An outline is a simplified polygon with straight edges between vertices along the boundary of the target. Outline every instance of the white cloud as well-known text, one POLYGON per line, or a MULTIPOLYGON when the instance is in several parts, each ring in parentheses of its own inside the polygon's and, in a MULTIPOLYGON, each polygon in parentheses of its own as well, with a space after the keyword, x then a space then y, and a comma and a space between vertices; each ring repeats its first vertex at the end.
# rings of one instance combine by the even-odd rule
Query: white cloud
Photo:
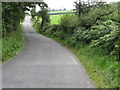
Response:
POLYGON ((69 9, 73 9, 74 7, 74 2, 77 0, 44 0, 48 5, 51 9, 65 9, 63 8, 69 9))
MULTIPOLYGON (((62 9, 66 8, 67 10, 74 9, 74 2, 76 1, 80 1, 78 0, 43 0, 48 4, 49 8, 54 9, 62 9)), ((106 0, 104 1, 111 2, 115 2, 120 0, 106 0)), ((88 0, 84 0, 82 1, 86 1, 88 0)), ((94 0, 94 1, 95 1, 96 0, 94 0)), ((99 1, 100 0, 98 0, 98 1, 99 1)), ((104 0, 102 0, 102 1, 103 1, 104 0)))
POLYGON ((40 11, 40 8, 37 4, 36 7, 36 12, 40 11))

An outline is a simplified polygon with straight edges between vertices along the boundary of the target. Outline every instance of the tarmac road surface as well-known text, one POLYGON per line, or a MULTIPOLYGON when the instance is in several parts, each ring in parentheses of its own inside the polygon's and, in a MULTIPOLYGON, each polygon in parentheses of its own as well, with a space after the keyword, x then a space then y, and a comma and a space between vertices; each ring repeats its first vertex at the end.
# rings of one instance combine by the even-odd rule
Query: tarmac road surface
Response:
POLYGON ((94 84, 93 83, 88 76, 84 68, 80 62, 76 57, 76 56, 63 46, 55 41, 51 39, 37 33, 36 32, 33 27, 31 23, 29 15, 28 17, 27 15, 23 24, 25 40, 24 43, 24 47, 19 54, 3 64, 2 69, 2 88, 94 88, 94 84))

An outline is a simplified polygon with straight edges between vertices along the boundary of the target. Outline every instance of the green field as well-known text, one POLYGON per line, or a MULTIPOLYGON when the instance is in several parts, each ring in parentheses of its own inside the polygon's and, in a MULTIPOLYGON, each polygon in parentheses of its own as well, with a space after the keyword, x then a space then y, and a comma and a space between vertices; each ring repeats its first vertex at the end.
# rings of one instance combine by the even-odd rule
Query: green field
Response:
MULTIPOLYGON (((62 16, 66 14, 60 14, 58 15, 50 15, 50 23, 53 24, 59 24, 59 22, 62 16)), ((53 13, 66 13, 67 15, 67 12, 74 12, 76 11, 67 10, 65 11, 55 11, 49 12, 47 12, 52 14, 53 13)), ((42 19, 39 17, 39 19, 36 15, 35 20, 37 20, 41 22, 42 19)))
MULTIPOLYGON (((59 24, 59 22, 61 18, 63 15, 50 15, 50 23, 53 24, 59 24)), ((42 21, 42 18, 38 18, 36 17, 34 18, 40 22, 42 21)))
POLYGON ((67 10, 65 11, 54 11, 48 12, 49 14, 54 13, 65 13, 74 12, 76 11, 71 10, 67 10))
MULTIPOLYGON (((61 18, 64 14, 60 14, 62 15, 50 15, 51 24, 59 24, 59 22, 61 18)), ((52 14, 53 13, 63 13, 76 12, 71 10, 67 10, 65 11, 55 11, 49 12, 47 12, 52 14)))
POLYGON ((61 18, 63 15, 52 15, 50 16, 51 24, 59 24, 59 22, 61 18))

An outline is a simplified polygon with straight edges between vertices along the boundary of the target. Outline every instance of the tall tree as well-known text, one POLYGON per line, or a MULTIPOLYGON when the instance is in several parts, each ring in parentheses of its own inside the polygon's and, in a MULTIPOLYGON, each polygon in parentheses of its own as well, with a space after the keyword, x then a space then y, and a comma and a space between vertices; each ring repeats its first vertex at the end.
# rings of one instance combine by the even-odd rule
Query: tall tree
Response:
POLYGON ((21 2, 2 2, 2 24, 3 30, 2 28, 3 36, 4 36, 6 32, 9 32, 13 30, 17 30, 18 27, 21 21, 23 21, 24 18, 26 14, 26 11, 31 11, 31 8, 35 8, 36 5, 47 7, 47 6, 48 5, 43 2, 29 2, 25 3, 21 2))

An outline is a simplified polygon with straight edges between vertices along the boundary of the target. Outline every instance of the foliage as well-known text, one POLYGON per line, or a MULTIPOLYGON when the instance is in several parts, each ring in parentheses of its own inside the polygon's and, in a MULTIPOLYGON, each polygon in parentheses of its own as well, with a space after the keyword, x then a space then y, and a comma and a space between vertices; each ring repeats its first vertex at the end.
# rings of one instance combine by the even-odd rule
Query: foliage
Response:
POLYGON ((89 30, 87 30, 83 27, 78 27, 80 28, 76 28, 74 31, 74 36, 77 42, 78 41, 85 43, 88 43, 90 41, 88 40, 87 39, 87 32, 88 34, 89 30))
POLYGON ((77 19, 76 15, 68 14, 66 14, 62 16, 60 20, 60 25, 63 27, 72 27, 76 26, 77 22, 78 17, 77 19))
POLYGON ((118 65, 120 58, 120 30, 118 27, 120 26, 119 19, 117 19, 118 13, 117 8, 117 4, 119 3, 114 3, 108 4, 99 2, 94 4, 85 3, 79 2, 81 3, 75 3, 79 6, 77 6, 76 5, 77 15, 73 15, 67 14, 62 16, 60 20, 58 25, 52 25, 48 24, 43 27, 45 27, 42 33, 44 35, 54 38, 56 38, 71 48, 72 47, 74 53, 78 56, 85 66, 92 79, 95 83, 97 87, 104 88, 117 88, 119 87, 118 82, 118 65))
POLYGON ((0 65, 2 62, 2 39, 0 37, 0 65))
POLYGON ((7 34, 4 38, 3 36, 2 43, 2 61, 4 62, 12 57, 17 54, 17 53, 21 48, 23 45, 23 35, 22 28, 20 25, 19 28, 17 31, 13 31, 9 33, 7 33, 7 34))
POLYGON ((34 2, 36 3, 30 2, 25 3, 21 2, 2 2, 2 23, 3 27, 2 25, 3 29, 2 30, 3 36, 7 33, 5 32, 9 32, 13 30, 17 30, 18 26, 19 26, 20 22, 22 22, 28 10, 29 12, 30 10, 30 8, 34 8, 38 3, 39 6, 43 5, 42 6, 44 5, 45 6, 47 5, 43 2, 34 2))
POLYGON ((84 14, 88 12, 89 12, 91 6, 88 1, 88 3, 84 3, 86 2, 80 0, 79 2, 74 2, 75 4, 76 10, 76 14, 79 16, 84 14))
POLYGON ((110 6, 108 5, 102 5, 102 7, 99 7, 95 6, 90 9, 88 13, 82 14, 80 17, 80 26, 85 27, 87 29, 88 29, 95 24, 96 24, 96 23, 99 19, 100 21, 102 17, 110 14, 115 10, 111 10, 110 6))
POLYGON ((41 10, 37 12, 36 12, 34 7, 31 11, 32 20, 35 21, 35 22, 41 24, 39 25, 39 29, 41 29, 42 31, 44 24, 45 26, 45 24, 50 22, 50 18, 48 14, 48 7, 45 3, 45 6, 44 4, 41 6, 40 7, 41 10), (40 19, 40 20, 39 21, 39 19, 40 19))
POLYGON ((120 18, 119 17, 118 18, 119 14, 117 9, 116 11, 108 15, 101 17, 102 20, 111 20, 116 22, 120 22, 120 18))
MULTIPOLYGON (((105 53, 106 51, 106 54, 112 54, 116 55, 120 52, 114 47, 116 47, 116 43, 119 43, 119 33, 118 26, 119 24, 117 20, 114 20, 110 18, 109 19, 105 18, 103 20, 103 17, 109 16, 114 13, 114 14, 118 14, 116 12, 116 6, 112 4, 105 4, 100 2, 96 4, 91 6, 91 4, 89 7, 90 9, 84 13, 83 13, 78 17, 75 15, 70 14, 66 14, 62 16, 61 17, 60 22, 59 20, 59 25, 48 25, 50 24, 46 25, 43 31, 44 34, 44 32, 49 35, 49 34, 53 34, 51 35, 64 39, 69 39, 69 37, 72 37, 71 42, 72 43, 68 42, 68 43, 74 46, 75 43, 76 45, 76 42, 82 42, 86 44, 92 43, 91 44, 91 46, 94 47, 98 47, 102 48, 105 53), (57 28, 55 27, 57 26, 57 28)), ((80 3, 83 4, 84 7, 88 7, 84 5, 88 5, 85 3, 80 3)), ((78 7, 77 9, 79 9, 78 7)), ((117 57, 119 57, 118 55, 117 57)))
POLYGON ((40 10, 37 14, 37 16, 42 18, 41 25, 41 29, 42 29, 44 24, 47 23, 51 22, 50 21, 50 18, 48 14, 47 15, 48 9, 44 8, 42 8, 41 11, 40 10))
POLYGON ((32 8, 31 12, 31 16, 33 19, 36 15, 35 6, 34 8, 32 8))
POLYGON ((3 44, 2 55, 2 60, 3 62, 9 59, 15 55, 16 55, 18 51, 19 51, 23 44, 23 35, 22 28, 20 27, 21 22, 23 22, 25 15, 28 14, 29 10, 30 11, 32 12, 32 17, 35 17, 36 13, 35 14, 35 9, 36 5, 39 5, 41 8, 46 7, 48 7, 46 6, 48 5, 43 2, 29 2, 25 3, 21 2, 2 2, 2 36, 3 36, 2 38, 3 42, 2 40, 3 44), (31 10, 32 8, 32 11, 31 10))
POLYGON ((78 17, 76 15, 70 14, 66 14, 62 16, 60 20, 59 25, 61 26, 61 30, 65 33, 63 34, 68 34, 66 35, 71 34, 72 34, 74 29, 78 26, 78 17))
POLYGON ((118 27, 116 23, 110 20, 106 20, 108 21, 102 21, 104 22, 98 21, 97 24, 99 25, 95 25, 91 26, 92 27, 88 30, 84 29, 86 28, 81 27, 77 29, 74 31, 76 36, 76 38, 77 38, 81 41, 83 41, 87 43, 90 43, 91 41, 99 39, 99 38, 104 36, 105 35, 110 33, 110 32, 118 29, 118 27))
POLYGON ((76 54, 83 64, 87 70, 88 73, 90 77, 94 82, 95 86, 98 88, 117 88, 119 87, 118 84, 119 86, 118 81, 118 71, 119 73, 118 67, 118 63, 120 62, 115 62, 114 60, 114 56, 110 55, 104 55, 101 49, 95 48, 91 48, 90 45, 86 45, 81 43, 79 43, 79 49, 77 48, 72 48, 72 51, 76 54))
POLYGON ((95 29, 96 30, 91 30, 94 31, 98 31, 97 28, 98 29, 100 30, 99 31, 97 35, 97 32, 96 35, 93 35, 91 34, 93 38, 92 41, 93 39, 92 44, 94 46, 99 46, 103 48, 103 50, 104 48, 106 52, 109 53, 115 49, 116 42, 120 41, 120 32, 118 28, 118 25, 114 22, 110 20, 109 20, 105 22, 103 22, 104 27, 103 25, 103 28, 100 29, 99 28, 100 28, 99 24, 95 29))

